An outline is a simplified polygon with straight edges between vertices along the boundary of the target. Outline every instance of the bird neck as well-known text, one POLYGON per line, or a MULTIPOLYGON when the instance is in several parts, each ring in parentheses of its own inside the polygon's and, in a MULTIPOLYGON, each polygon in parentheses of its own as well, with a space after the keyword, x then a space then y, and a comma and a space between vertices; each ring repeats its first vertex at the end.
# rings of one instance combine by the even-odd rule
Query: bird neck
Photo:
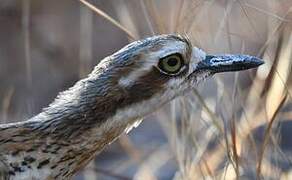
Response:
POLYGON ((24 122, 0 126, 0 164, 2 158, 7 165, 10 176, 25 178, 25 172, 33 172, 28 178, 44 179, 44 177, 59 178, 71 177, 77 171, 82 168, 100 151, 119 136, 128 128, 135 123, 138 118, 147 112, 144 110, 139 112, 126 108, 131 104, 135 103, 136 99, 131 99, 123 89, 115 86, 115 78, 109 79, 106 73, 99 74, 93 73, 86 78, 76 83, 73 87, 59 95, 54 102, 41 113, 29 120, 24 122))

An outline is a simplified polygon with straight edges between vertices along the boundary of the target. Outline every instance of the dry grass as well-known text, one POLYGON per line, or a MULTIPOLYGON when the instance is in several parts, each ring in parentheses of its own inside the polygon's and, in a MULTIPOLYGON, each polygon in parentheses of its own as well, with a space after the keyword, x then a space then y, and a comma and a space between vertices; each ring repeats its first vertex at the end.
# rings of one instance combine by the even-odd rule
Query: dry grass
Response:
POLYGON ((171 104, 171 109, 157 113, 159 121, 165 129, 167 135, 178 165, 178 171, 175 177, 179 179, 199 179, 208 177, 218 179, 238 179, 245 177, 253 179, 284 178, 290 171, 283 171, 276 165, 272 165, 271 159, 280 156, 282 150, 278 143, 277 128, 281 125, 283 109, 291 106, 291 96, 289 92, 290 86, 292 54, 291 11, 292 3, 269 1, 264 2, 258 1, 187 1, 174 1, 169 5, 172 9, 167 8, 158 12, 158 8, 163 9, 163 2, 141 1, 145 7, 147 21, 151 21, 149 29, 154 29, 155 34, 174 32, 186 34, 192 38, 193 42, 199 46, 212 52, 239 52, 257 55, 265 59, 267 65, 260 68, 257 72, 253 71, 227 76, 234 76, 233 81, 227 81, 221 76, 211 83, 217 83, 217 88, 210 94, 197 90, 188 97, 177 100, 171 104), (257 128, 264 125, 265 129, 263 134, 256 137, 257 128), (265 149, 273 149, 277 148, 276 156, 265 149), (169 21, 164 20, 166 16, 174 17, 169 21), (210 148, 210 143, 215 143, 214 147, 210 148), (170 23, 175 26, 166 26, 170 23), (167 115, 170 110, 172 115, 167 115), (245 80, 239 79, 245 76, 245 80), (270 139, 274 139, 273 144, 270 139), (207 98, 207 102, 203 97, 207 98))
MULTIPOLYGON (((292 123, 291 100, 292 35, 292 0, 275 1, 245 0, 174 0, 168 1, 164 0, 112 1, 111 6, 115 11, 117 17, 112 17, 97 6, 93 5, 94 1, 80 0, 80 8, 88 7, 94 11, 95 15, 103 17, 113 25, 126 34, 130 41, 154 34, 171 33, 187 34, 195 45, 211 53, 245 53, 259 56, 265 60, 265 65, 256 70, 224 75, 218 75, 186 96, 178 98, 154 115, 161 127, 168 141, 155 147, 149 152, 135 146, 130 137, 124 135, 120 142, 122 149, 129 158, 120 163, 111 171, 98 168, 94 164, 85 170, 102 174, 109 179, 132 179, 121 173, 134 164, 138 166, 132 174, 135 179, 158 179, 157 173, 171 161, 175 160, 175 170, 174 179, 257 179, 290 179, 292 166, 290 162, 292 158, 288 148, 292 148, 292 142, 282 129, 292 123), (282 144, 288 142, 287 147, 282 144)), ((30 28, 30 6, 33 1, 24 1, 22 5, 23 9, 22 18, 24 38, 25 63, 27 70, 27 80, 28 86, 32 86, 31 73, 30 28)), ((87 42, 80 44, 80 59, 92 59, 92 44, 87 42)), ((3 100, 2 113, 5 120, 15 88, 9 88, 3 100)), ((89 39, 93 38, 94 33, 89 27, 92 19, 87 23, 80 23, 80 31, 89 39)), ((84 61, 80 61, 80 75, 84 76, 89 69, 90 65, 84 61)), ((91 18, 87 12, 80 13, 81 19, 91 18)), ((98 174, 86 175, 87 179, 97 178, 98 174)))

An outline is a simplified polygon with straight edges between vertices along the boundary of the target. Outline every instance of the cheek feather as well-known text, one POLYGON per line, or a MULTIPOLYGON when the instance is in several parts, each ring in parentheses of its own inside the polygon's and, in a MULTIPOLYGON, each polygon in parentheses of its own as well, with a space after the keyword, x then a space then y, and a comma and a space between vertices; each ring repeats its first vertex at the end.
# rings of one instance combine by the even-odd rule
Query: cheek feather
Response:
POLYGON ((122 75, 119 80, 118 83, 119 86, 125 88, 130 87, 135 84, 135 82, 139 81, 139 79, 150 71, 155 64, 156 66, 157 61, 150 57, 146 60, 140 57, 145 57, 143 56, 139 56, 139 59, 135 59, 135 66, 131 67, 130 71, 126 74, 122 75))
POLYGON ((141 97, 135 97, 139 99, 145 97, 152 95, 151 96, 164 89, 165 88, 165 84, 169 81, 169 77, 162 75, 157 68, 153 67, 152 68, 150 71, 136 79, 136 80, 132 87, 131 87, 127 90, 132 94, 130 95, 136 96, 136 94, 141 93, 140 96, 141 97))
POLYGON ((128 77, 121 77, 118 83, 118 85, 125 88, 125 87, 129 87, 133 85, 136 79, 135 79, 128 77))

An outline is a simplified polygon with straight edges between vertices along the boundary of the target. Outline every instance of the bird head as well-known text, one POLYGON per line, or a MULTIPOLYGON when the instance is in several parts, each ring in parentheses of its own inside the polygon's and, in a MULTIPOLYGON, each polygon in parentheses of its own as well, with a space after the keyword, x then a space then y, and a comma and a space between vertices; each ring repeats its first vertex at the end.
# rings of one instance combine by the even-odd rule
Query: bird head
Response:
POLYGON ((139 104, 143 112, 147 108, 151 111, 164 103, 168 102, 175 97, 184 93, 196 86, 200 82, 206 78, 216 73, 244 70, 257 67, 264 63, 259 58, 247 55, 208 55, 202 50, 196 47, 192 46, 191 42, 185 37, 174 35, 160 35, 158 36, 150 37, 140 41, 136 41, 126 46, 117 52, 101 61, 93 72, 94 76, 98 75, 98 79, 108 79, 111 85, 102 85, 102 89, 115 97, 115 104, 118 104, 118 109, 131 106, 134 110, 139 104))
POLYGON ((193 47, 187 38, 174 35, 160 35, 131 43, 117 52, 103 59, 88 77, 81 80, 68 90, 60 93, 53 103, 46 108, 41 113, 27 121, 0 126, 0 172, 1 170, 1 159, 3 155, 5 165, 10 165, 7 174, 13 171, 12 178, 19 179, 26 177, 25 179, 48 179, 55 177, 67 179, 90 161, 95 153, 101 150, 124 132, 128 132, 133 126, 137 125, 138 119, 159 108, 164 104, 194 87, 205 78, 214 74, 222 72, 243 70, 256 67, 263 63, 257 58, 246 55, 208 55, 200 49, 193 47), (17 171, 11 164, 18 164, 20 158, 28 163, 29 167, 22 164, 17 171), (25 161, 27 157, 33 158, 32 162, 25 161), (49 151, 54 151, 55 156, 50 156, 49 151))

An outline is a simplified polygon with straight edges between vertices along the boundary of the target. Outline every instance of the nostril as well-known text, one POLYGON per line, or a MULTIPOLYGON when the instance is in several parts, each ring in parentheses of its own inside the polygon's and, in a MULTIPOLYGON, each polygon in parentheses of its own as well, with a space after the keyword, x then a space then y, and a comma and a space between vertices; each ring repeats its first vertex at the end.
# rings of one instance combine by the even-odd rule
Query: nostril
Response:
POLYGON ((219 60, 214 59, 215 60, 211 60, 213 61, 211 62, 218 63, 221 61, 219 60))

